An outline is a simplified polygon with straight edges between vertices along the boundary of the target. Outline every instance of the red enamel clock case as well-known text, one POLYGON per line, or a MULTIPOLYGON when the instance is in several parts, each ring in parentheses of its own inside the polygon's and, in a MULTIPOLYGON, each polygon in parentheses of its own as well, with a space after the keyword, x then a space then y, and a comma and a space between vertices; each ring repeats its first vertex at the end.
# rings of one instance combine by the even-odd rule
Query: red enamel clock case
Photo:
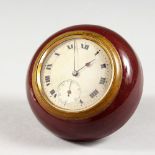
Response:
MULTIPOLYGON (((137 107, 140 100, 142 94, 143 82, 143 76, 142 69, 141 65, 137 56, 130 45, 119 35, 111 30, 104 27, 93 25, 78 25, 76 26, 68 27, 56 33, 48 38, 39 48, 36 52, 31 62, 28 70, 27 79, 27 96, 31 107, 34 113, 39 120, 44 125, 55 134, 60 137, 67 140, 78 141, 87 141, 94 140, 102 138, 111 134, 117 130, 125 124, 132 115, 137 107), (108 108, 104 110, 100 113, 92 117, 79 120, 71 120, 61 119, 54 116, 50 114, 45 110, 41 107, 36 98, 32 85, 32 72, 35 61, 38 55, 42 49, 49 41, 62 34, 66 32, 76 31, 78 30, 95 32, 103 36, 111 42, 116 49, 120 57, 122 64, 122 69, 123 69, 121 86, 117 95, 108 108)), ((88 85, 89 88, 92 85, 88 85)))

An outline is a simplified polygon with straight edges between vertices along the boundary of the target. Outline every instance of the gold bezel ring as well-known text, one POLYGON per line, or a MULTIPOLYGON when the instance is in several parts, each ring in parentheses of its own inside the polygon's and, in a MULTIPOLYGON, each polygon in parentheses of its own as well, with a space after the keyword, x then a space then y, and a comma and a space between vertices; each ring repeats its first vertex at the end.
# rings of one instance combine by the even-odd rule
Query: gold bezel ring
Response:
POLYGON ((35 96, 40 106, 50 114, 56 117, 63 119, 77 120, 81 119, 85 119, 94 116, 99 113, 105 110, 112 102, 116 96, 119 90, 121 84, 122 78, 122 64, 121 60, 117 51, 111 42, 103 36, 97 33, 96 33, 89 31, 71 31, 62 34, 49 41, 42 49, 38 55, 36 59, 33 67, 32 76, 32 85, 35 96), (53 49, 60 44, 65 41, 70 40, 75 38, 81 38, 90 40, 96 43, 100 46, 102 47, 109 57, 112 67, 113 72, 111 85, 110 86, 107 92, 99 102, 93 106, 87 109, 85 109, 81 111, 74 112, 66 111, 58 107, 50 101, 49 100, 45 94, 42 88, 40 74, 41 76, 41 71, 43 63, 46 58, 50 52, 53 52, 53 49))

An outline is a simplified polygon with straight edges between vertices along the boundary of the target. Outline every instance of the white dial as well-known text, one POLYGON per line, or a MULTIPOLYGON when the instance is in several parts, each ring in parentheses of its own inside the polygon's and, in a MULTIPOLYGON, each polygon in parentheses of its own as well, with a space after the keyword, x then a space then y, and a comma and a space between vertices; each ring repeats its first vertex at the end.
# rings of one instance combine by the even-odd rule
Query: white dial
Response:
POLYGON ((77 38, 78 39, 72 39, 64 42, 60 44, 52 50, 44 60, 41 72, 41 83, 44 93, 47 97, 51 104, 54 104, 58 108, 68 111, 74 112, 81 111, 85 110, 97 104, 106 94, 110 87, 112 81, 113 71, 110 59, 106 52, 96 43, 90 40, 77 38))

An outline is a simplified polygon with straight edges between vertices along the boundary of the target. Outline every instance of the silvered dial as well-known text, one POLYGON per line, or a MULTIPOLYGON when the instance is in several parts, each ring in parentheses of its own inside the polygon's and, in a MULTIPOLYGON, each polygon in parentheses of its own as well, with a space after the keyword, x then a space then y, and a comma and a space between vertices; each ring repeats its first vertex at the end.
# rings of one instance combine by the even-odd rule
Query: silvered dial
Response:
POLYGON ((113 71, 111 62, 109 57, 105 51, 96 43, 90 40, 86 39, 71 39, 60 44, 52 50, 44 60, 41 71, 41 85, 44 93, 49 101, 49 103, 60 109, 73 112, 82 111, 87 109, 95 105, 105 96, 109 89, 112 81, 113 71))

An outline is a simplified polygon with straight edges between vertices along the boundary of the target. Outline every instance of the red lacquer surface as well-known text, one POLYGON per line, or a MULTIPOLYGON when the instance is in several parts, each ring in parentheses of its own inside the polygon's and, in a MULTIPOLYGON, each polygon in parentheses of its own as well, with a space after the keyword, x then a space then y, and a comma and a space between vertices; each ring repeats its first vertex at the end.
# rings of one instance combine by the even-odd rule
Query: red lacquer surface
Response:
POLYGON ((136 109, 141 97, 143 85, 143 78, 142 69, 139 61, 133 50, 129 44, 120 36, 116 33, 106 28, 98 26, 92 25, 79 25, 64 29, 60 31, 53 35, 42 44, 35 54, 32 60, 28 71, 27 78, 27 94, 30 105, 33 111, 39 120, 50 130, 58 136, 65 139, 69 140, 78 141, 84 141, 95 140, 107 136, 111 134, 118 129, 123 126, 132 115, 135 110, 136 109), (95 32, 100 34, 107 38, 114 45, 118 52, 120 56, 122 62, 123 68, 123 77, 120 89, 118 94, 115 99, 107 109, 101 113, 91 118, 83 120, 62 120, 55 117, 49 114, 39 105, 33 92, 32 85, 32 69, 36 58, 39 53, 45 44, 55 37, 65 32, 73 31, 76 30, 86 30, 95 32))

